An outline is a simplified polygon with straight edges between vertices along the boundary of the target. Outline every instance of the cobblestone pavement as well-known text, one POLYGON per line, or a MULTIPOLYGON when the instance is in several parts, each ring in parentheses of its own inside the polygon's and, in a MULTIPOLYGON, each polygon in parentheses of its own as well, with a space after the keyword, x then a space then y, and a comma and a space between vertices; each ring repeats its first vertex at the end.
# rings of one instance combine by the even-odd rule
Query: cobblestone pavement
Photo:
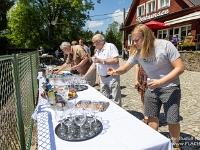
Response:
MULTIPOLYGON (((181 147, 182 150, 200 150, 200 95, 200 83, 200 72, 196 72, 188 71, 185 70, 183 74, 180 76, 181 84, 181 90, 182 96, 181 100, 180 115, 181 119, 180 123, 181 127, 181 135, 180 137, 182 146, 181 147)), ((139 119, 143 119, 143 115, 141 107, 141 103, 140 96, 137 91, 134 87, 134 75, 135 77, 134 70, 136 68, 132 68, 130 71, 120 77, 121 83, 122 103, 122 107, 130 113, 139 119)), ((161 109, 161 113, 159 118, 160 122, 159 132, 168 138, 170 138, 168 130, 168 127, 164 117, 163 109, 161 109)), ((123 61, 120 57, 120 65, 122 65, 127 61, 123 61)), ((99 86, 95 86, 96 89, 99 89, 99 86)))

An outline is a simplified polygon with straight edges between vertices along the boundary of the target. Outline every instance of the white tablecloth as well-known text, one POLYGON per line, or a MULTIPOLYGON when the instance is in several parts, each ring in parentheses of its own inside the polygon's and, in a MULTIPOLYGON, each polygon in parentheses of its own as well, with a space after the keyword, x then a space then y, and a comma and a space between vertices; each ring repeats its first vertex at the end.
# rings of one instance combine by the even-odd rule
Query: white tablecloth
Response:
MULTIPOLYGON (((58 123, 54 118, 54 113, 53 109, 44 107, 46 102, 46 100, 41 97, 39 97, 38 105, 32 117, 32 118, 37 120, 38 124, 38 150, 82 150, 80 149, 87 150, 142 150, 146 149, 151 150, 172 150, 170 139, 167 138, 158 132, 154 130, 120 107, 102 95, 102 94, 92 87, 88 86, 88 90, 77 92, 78 95, 77 100, 82 100, 82 99, 90 97, 95 100, 109 101, 110 105, 105 112, 99 112, 98 116, 102 117, 103 122, 109 122, 106 124, 103 123, 104 128, 102 132, 97 136, 89 140, 78 142, 71 142, 62 140, 55 135, 54 129, 58 123)), ((40 85, 43 79, 39 73, 40 85)), ((42 91, 41 87, 39 91, 42 91)))

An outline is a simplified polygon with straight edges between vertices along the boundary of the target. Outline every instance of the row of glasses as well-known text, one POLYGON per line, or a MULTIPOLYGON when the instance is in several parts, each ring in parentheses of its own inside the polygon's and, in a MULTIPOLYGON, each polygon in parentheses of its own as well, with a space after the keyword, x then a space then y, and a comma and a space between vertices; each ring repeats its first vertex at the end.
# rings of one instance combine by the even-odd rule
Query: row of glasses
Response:
POLYGON ((90 83, 86 80, 88 79, 83 79, 81 74, 77 74, 79 75, 68 76, 64 77, 64 82, 66 86, 67 84, 70 88, 71 89, 77 89, 77 91, 81 90, 81 85, 89 84, 90 83))
POLYGON ((70 106, 70 105, 67 106, 62 109, 59 109, 59 110, 64 112, 60 113, 63 116, 58 117, 57 121, 61 123, 60 129, 61 134, 59 134, 63 137, 66 137, 66 135, 68 139, 72 138, 72 134, 73 135, 78 138, 82 139, 85 135, 90 136, 95 134, 92 129, 92 123, 93 125, 93 129, 95 130, 97 124, 98 124, 96 120, 97 120, 97 114, 99 111, 99 102, 91 99, 92 98, 87 98, 83 100, 82 99, 80 107, 75 107, 76 104, 70 106), (75 131, 76 129, 72 125, 75 123, 78 127, 79 125, 79 130, 75 131), (65 128, 63 128, 63 123, 65 126, 65 128), (67 131, 66 129, 67 126, 67 131), (88 130, 89 127, 89 132, 88 130), (84 129, 83 127, 84 125, 84 129))
POLYGON ((79 106, 83 108, 81 109, 84 109, 87 113, 87 122, 89 123, 90 127, 90 134, 92 131, 92 122, 93 124, 94 129, 98 129, 96 128, 98 124, 97 121, 97 115, 99 111, 100 105, 99 101, 95 100, 92 100, 91 98, 87 98, 81 101, 81 106, 79 106))

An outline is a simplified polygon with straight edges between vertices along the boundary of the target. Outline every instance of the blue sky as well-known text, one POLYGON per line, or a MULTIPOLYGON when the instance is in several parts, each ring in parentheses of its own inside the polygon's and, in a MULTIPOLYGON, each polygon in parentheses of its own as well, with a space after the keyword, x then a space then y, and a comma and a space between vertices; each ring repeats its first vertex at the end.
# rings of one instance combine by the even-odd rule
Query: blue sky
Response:
POLYGON ((95 9, 90 11, 91 20, 89 21, 87 21, 86 26, 85 28, 94 32, 98 30, 101 31, 103 31, 104 34, 107 28, 108 28, 109 24, 113 23, 113 21, 116 21, 121 24, 123 21, 123 8, 125 8, 126 14, 127 16, 127 14, 132 2, 132 0, 101 0, 101 2, 100 4, 96 2, 98 0, 93 0, 94 4, 95 2, 94 8, 95 9), (103 15, 106 14, 108 15, 103 15), (92 17, 93 16, 95 17, 92 17))

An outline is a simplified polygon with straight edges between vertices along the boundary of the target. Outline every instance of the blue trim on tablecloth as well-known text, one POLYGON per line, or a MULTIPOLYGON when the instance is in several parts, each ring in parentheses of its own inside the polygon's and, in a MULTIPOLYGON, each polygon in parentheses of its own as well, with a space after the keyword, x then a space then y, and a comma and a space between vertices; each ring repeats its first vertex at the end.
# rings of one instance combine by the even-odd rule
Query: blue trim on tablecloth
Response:
POLYGON ((48 113, 48 119, 49 125, 50 133, 53 133, 53 134, 50 134, 50 135, 51 149, 54 150, 56 150, 55 139, 54 135, 54 131, 52 119, 52 117, 51 113, 48 113))
POLYGON ((42 110, 41 106, 43 105, 39 105, 38 108, 37 113, 40 113, 42 110))
POLYGON ((51 148, 52 150, 56 150, 55 139, 54 135, 54 130, 53 125, 51 112, 43 110, 42 111, 41 104, 38 108, 38 113, 43 112, 47 112, 48 114, 48 122, 49 128, 50 138, 50 142, 51 148), (52 132, 53 134, 51 134, 52 132))

